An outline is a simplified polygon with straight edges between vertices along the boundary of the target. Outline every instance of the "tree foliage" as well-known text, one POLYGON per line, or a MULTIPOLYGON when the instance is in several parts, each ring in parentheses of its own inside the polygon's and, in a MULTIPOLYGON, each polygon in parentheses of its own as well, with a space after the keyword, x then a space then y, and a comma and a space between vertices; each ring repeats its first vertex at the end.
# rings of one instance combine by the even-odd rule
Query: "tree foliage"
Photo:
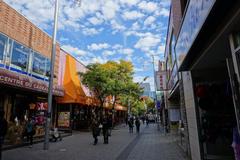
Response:
POLYGON ((120 97, 123 95, 130 95, 134 97, 139 97, 140 93, 141 93, 141 89, 139 85, 133 82, 133 67, 132 63, 128 61, 120 60, 119 62, 111 61, 109 61, 104 64, 94 63, 96 64, 91 64, 87 66, 88 72, 84 73, 80 73, 80 75, 82 79, 82 83, 88 86, 89 89, 92 90, 101 103, 101 107, 103 107, 104 103, 106 102, 107 97, 111 97, 113 101, 112 102, 112 108, 114 109, 116 102, 120 103, 120 97))

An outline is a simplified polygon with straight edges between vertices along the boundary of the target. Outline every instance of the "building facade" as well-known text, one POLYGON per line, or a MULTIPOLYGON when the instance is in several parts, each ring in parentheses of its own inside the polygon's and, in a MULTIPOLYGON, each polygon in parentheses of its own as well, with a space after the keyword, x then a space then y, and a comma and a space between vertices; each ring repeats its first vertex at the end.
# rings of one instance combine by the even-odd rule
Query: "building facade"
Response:
MULTIPOLYGON (((42 136, 44 133, 44 118, 47 108, 47 100, 48 84, 50 72, 51 40, 49 36, 34 25, 23 16, 2 1, 0 1, 0 89, 0 109, 5 111, 5 117, 9 123, 9 130, 6 137, 6 143, 13 144, 17 144, 22 143, 22 136, 25 130, 24 126, 27 119, 34 119, 36 122, 36 136, 42 136)), ((57 72, 59 64, 59 58, 60 46, 57 44, 55 67, 56 69, 54 73, 56 76, 54 79, 53 102, 56 105, 56 97, 64 96, 63 88, 57 84, 58 79, 57 72)))
MULTIPOLYGON (((48 107, 47 103, 48 87, 50 72, 52 41, 51 37, 32 23, 22 15, 1 0, 0 1, 0 110, 3 110, 5 113, 4 117, 9 123, 5 142, 7 146, 17 145, 26 142, 25 132, 26 120, 33 119, 36 125, 36 133, 34 137, 42 137, 44 134, 44 126, 48 107)), ((87 70, 85 66, 68 53, 61 49, 59 43, 56 43, 56 50, 54 78, 52 114, 52 126, 61 128, 76 129, 83 129, 89 126, 89 116, 93 109, 98 107, 99 103, 89 89, 82 84, 78 72, 86 72, 87 70)), ((115 121, 119 121, 120 118, 124 119, 127 108, 117 104, 115 108, 115 121)), ((105 110, 112 110, 110 103, 105 105, 105 110)))
POLYGON ((181 115, 186 115, 190 155, 192 160, 225 159, 234 159, 234 152, 237 149, 232 146, 234 139, 233 135, 237 135, 240 129, 239 124, 239 84, 240 80, 239 71, 239 64, 240 34, 239 30, 240 18, 240 2, 233 0, 227 1, 205 0, 193 0, 183 1, 172 1, 173 27, 176 32, 176 39, 174 49, 178 75, 180 107, 185 106, 185 113, 181 110, 181 115))

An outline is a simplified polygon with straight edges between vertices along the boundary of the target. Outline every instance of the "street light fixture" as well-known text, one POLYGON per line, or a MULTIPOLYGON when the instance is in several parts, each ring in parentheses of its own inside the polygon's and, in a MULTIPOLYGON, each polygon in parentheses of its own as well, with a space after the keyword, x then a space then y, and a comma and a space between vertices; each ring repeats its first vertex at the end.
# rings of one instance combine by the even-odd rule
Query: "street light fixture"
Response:
MULTIPOLYGON (((49 148, 49 129, 51 122, 52 103, 53 87, 54 69, 55 62, 56 48, 56 40, 57 32, 58 18, 59 4, 59 0, 55 0, 54 20, 54 26, 53 30, 52 45, 51 62, 50 71, 50 75, 48 91, 48 108, 46 116, 45 130, 44 143, 44 150, 48 150, 49 148)), ((75 0, 75 3, 79 5, 81 5, 81 0, 75 0)))
MULTIPOLYGON (((137 82, 138 85, 144 84, 142 83, 147 80, 149 77, 150 76, 145 76, 143 80, 141 82, 137 82)), ((130 113, 131 109, 130 102, 130 98, 128 98, 128 116, 130 113)), ((131 94, 131 89, 130 91, 130 96, 131 94)))

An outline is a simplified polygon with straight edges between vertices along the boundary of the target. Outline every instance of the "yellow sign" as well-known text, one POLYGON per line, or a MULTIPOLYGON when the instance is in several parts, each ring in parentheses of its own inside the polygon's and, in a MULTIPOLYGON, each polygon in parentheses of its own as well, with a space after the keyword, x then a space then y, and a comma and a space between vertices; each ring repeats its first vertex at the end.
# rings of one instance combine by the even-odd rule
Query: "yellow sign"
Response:
POLYGON ((69 127, 70 125, 70 112, 59 112, 58 121, 58 126, 61 127, 69 127))

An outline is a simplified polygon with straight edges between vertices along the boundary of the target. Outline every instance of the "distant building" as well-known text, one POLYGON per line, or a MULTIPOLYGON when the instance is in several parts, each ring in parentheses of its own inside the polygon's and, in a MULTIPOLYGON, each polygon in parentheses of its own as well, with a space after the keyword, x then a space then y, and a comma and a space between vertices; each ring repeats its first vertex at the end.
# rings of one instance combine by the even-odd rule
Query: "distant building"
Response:
POLYGON ((142 96, 146 96, 150 97, 151 87, 150 88, 150 83, 143 83, 139 86, 141 86, 141 89, 142 87, 144 91, 142 95, 142 96))

